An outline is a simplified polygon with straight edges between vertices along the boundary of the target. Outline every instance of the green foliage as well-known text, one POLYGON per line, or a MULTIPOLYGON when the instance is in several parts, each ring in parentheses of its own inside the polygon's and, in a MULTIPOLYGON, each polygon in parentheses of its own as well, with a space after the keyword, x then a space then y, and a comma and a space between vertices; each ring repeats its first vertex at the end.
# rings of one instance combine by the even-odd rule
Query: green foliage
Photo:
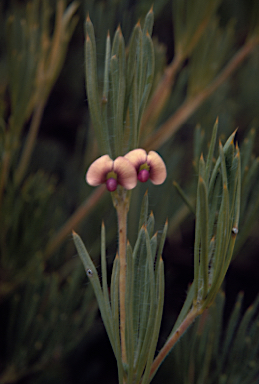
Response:
MULTIPOLYGON (((96 307, 92 300, 93 296, 92 291, 81 289, 82 281, 81 268, 74 266, 74 270, 71 276, 62 276, 62 272, 48 274, 44 269, 42 254, 34 255, 33 264, 29 267, 34 270, 27 272, 27 281, 19 284, 19 287, 8 301, 8 324, 6 333, 1 335, 1 340, 6 344, 7 350, 4 360, 7 368, 1 373, 1 383, 15 382, 19 379, 28 375, 44 369, 53 359, 57 361, 62 357, 68 354, 78 343, 86 332, 90 329, 96 313, 96 307)), ((25 272, 21 276, 26 277, 25 272)))
MULTIPOLYGON (((0 242, 1 352, 0 381, 4 383, 25 380, 36 371, 46 381, 50 361, 62 362, 69 352, 73 351, 92 326, 97 310, 91 285, 84 286, 82 273, 70 238, 72 228, 79 227, 95 261, 101 249, 102 289, 104 309, 114 321, 106 321, 115 355, 119 354, 118 313, 118 261, 114 265, 110 293, 108 289, 110 262, 114 255, 116 223, 109 197, 100 188, 95 191, 84 185, 84 169, 99 153, 90 129, 86 133, 85 122, 79 122, 83 127, 77 137, 77 150, 69 155, 53 150, 40 136, 37 143, 49 150, 41 161, 40 170, 33 154, 38 132, 50 94, 63 66, 67 52, 72 67, 67 66, 63 74, 66 84, 73 83, 73 91, 69 95, 69 104, 85 97, 78 94, 77 74, 83 71, 83 47, 76 42, 83 40, 83 22, 88 10, 95 29, 86 21, 89 38, 88 62, 92 65, 96 107, 95 116, 101 131, 107 130, 103 152, 116 156, 134 147, 139 141, 146 149, 158 149, 167 164, 168 177, 166 182, 156 190, 149 184, 149 202, 155 214, 148 215, 146 202, 142 204, 142 198, 147 186, 138 186, 132 193, 128 227, 130 240, 134 247, 127 246, 128 264, 134 278, 126 281, 132 288, 126 311, 134 314, 132 324, 128 319, 127 350, 130 358, 127 367, 118 362, 121 381, 126 371, 130 378, 143 375, 146 383, 156 346, 163 301, 163 264, 159 261, 165 239, 165 230, 161 231, 166 215, 169 220, 167 239, 182 246, 182 233, 192 238, 194 213, 197 206, 197 219, 196 278, 172 331, 176 331, 187 315, 197 292, 204 306, 211 304, 229 263, 233 241, 231 231, 235 223, 237 193, 236 176, 239 165, 238 149, 229 141, 213 160, 212 149, 204 160, 200 159, 201 152, 207 153, 207 143, 215 117, 219 115, 219 133, 223 135, 222 142, 239 125, 238 137, 246 137, 241 144, 241 196, 240 226, 234 251, 239 257, 251 255, 250 235, 256 241, 258 229, 258 167, 256 135, 258 112, 258 2, 251 8, 243 0, 222 2, 216 1, 173 1, 173 35, 168 21, 172 3, 166 0, 154 3, 154 11, 144 17, 152 5, 150 1, 139 1, 133 6, 127 1, 81 1, 77 2, 32 0, 0 2, 0 242), (175 55, 171 63, 166 63, 170 55, 156 37, 151 39, 153 21, 156 34, 170 47, 175 46, 175 55), (57 153, 63 178, 53 177, 52 160, 57 153), (228 216, 229 220, 223 244, 215 245, 225 227, 220 225, 228 216), (99 224, 102 218, 109 224, 104 232, 99 236, 99 224), (184 198, 185 204, 172 187, 173 178, 179 182, 178 191, 184 198), (193 140, 195 143, 194 168, 195 178, 191 168, 193 140), (75 45, 69 43, 77 23, 75 45), (255 128, 246 133, 253 119, 255 128), (213 275, 210 263, 213 259, 215 264, 213 275), (82 5, 88 8, 82 17, 82 5), (203 129, 193 129, 200 122, 203 129), (199 172, 198 188, 196 177, 199 172)), ((192 351, 200 350, 189 365, 187 352, 180 353, 183 343, 189 344, 189 334, 183 337, 172 353, 191 375, 194 361, 199 382, 227 382, 241 379, 250 384, 258 363, 258 351, 251 340, 258 338, 258 316, 247 313, 248 326, 232 327, 224 344, 219 328, 222 305, 217 297, 216 306, 212 305, 207 319, 203 314, 198 330, 201 334, 192 334, 192 351), (222 353, 212 353, 215 344, 222 353), (211 322, 217 332, 209 331, 211 322), (241 365, 245 369, 238 375, 241 365), (240 365, 239 357, 246 363, 240 365)), ((48 123, 53 131, 57 129, 52 124, 57 113, 55 105, 48 123)), ((175 365, 175 379, 184 372, 175 365)), ((99 127, 91 119, 96 133, 99 127)), ((235 317, 240 315, 237 304, 235 317)))
POLYGON ((176 346, 158 375, 153 384, 163 381, 170 383, 176 381, 181 384, 198 383, 206 383, 210 384, 223 383, 235 383, 254 384, 258 382, 259 369, 258 368, 259 360, 258 335, 259 330, 258 325, 259 316, 258 312, 259 308, 259 298, 243 313, 243 308, 242 304, 243 294, 241 293, 238 297, 227 324, 225 326, 223 319, 224 313, 225 295, 219 292, 212 306, 207 310, 203 314, 193 327, 187 331, 186 336, 182 338, 176 346), (172 371, 174 374, 172 378, 172 371))
POLYGON ((148 199, 146 194, 143 200, 140 222, 140 230, 133 250, 128 242, 127 251, 126 300, 126 344, 127 366, 122 362, 119 329, 119 270, 120 266, 118 254, 114 261, 111 279, 110 298, 108 294, 105 243, 105 232, 104 225, 102 226, 101 255, 102 285, 100 282, 97 271, 80 237, 74 232, 73 237, 79 255, 83 263, 87 275, 93 287, 96 296, 103 321, 117 361, 118 368, 119 382, 123 383, 123 378, 127 377, 127 382, 139 382, 142 376, 142 383, 149 383, 149 377, 159 333, 163 307, 164 295, 164 268, 161 256, 166 236, 167 223, 164 228, 161 240, 157 242, 157 234, 153 234, 154 226, 154 217, 152 213, 148 216, 148 199))
POLYGON ((208 306, 214 299, 222 283, 231 260, 238 229, 240 207, 241 175, 240 155, 238 147, 235 149, 233 141, 235 133, 230 136, 223 148, 220 142, 219 149, 219 156, 212 169, 213 154, 216 140, 217 126, 216 121, 213 132, 207 159, 206 163, 201 155, 199 166, 199 175, 196 208, 195 244, 194 253, 194 273, 195 295, 197 299, 197 305, 202 302, 204 307, 208 306))
POLYGON ((244 140, 241 148, 242 174, 242 179, 241 194, 242 198, 241 203, 241 210, 240 215, 243 227, 240 233, 237 244, 236 252, 238 252, 246 240, 253 227, 254 224, 257 218, 257 210, 259 206, 258 190, 259 186, 258 178, 259 172, 259 159, 254 156, 252 152, 255 140, 255 136, 256 134, 255 129, 251 129, 247 136, 244 140))
POLYGON ((88 16, 85 24, 86 40, 85 45, 86 67, 86 81, 89 107, 93 124, 99 145, 101 154, 108 154, 114 158, 124 154, 138 146, 140 125, 142 116, 149 96, 152 85, 154 73, 154 50, 152 40, 150 36, 152 32, 154 19, 152 10, 150 10, 145 19, 143 31, 139 22, 133 30, 129 45, 129 50, 126 56, 124 39, 120 27, 116 30, 112 45, 111 45, 109 33, 106 40, 106 49, 103 80, 103 90, 100 97, 97 75, 96 45, 93 26, 88 16))

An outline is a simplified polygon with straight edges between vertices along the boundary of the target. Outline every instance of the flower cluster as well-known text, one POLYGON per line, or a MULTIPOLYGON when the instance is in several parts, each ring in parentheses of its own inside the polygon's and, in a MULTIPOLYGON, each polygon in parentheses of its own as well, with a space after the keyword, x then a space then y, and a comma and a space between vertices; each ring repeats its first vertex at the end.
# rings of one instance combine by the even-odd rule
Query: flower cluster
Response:
POLYGON ((166 167, 161 157, 156 152, 151 151, 147 154, 145 150, 138 148, 127 153, 124 157, 120 156, 113 161, 108 155, 103 155, 92 163, 87 172, 86 177, 87 183, 92 186, 97 186, 101 184, 106 183, 107 190, 111 192, 116 191, 118 184, 128 190, 133 189, 136 185, 138 180, 145 183, 149 178, 153 184, 157 185, 161 184, 165 181, 167 174, 166 167))

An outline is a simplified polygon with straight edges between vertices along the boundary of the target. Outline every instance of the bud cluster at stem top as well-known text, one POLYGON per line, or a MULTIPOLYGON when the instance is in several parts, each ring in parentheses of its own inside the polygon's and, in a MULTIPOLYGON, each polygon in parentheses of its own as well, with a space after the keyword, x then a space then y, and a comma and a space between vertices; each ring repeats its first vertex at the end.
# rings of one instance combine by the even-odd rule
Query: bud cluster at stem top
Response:
POLYGON ((157 185, 161 184, 165 181, 167 174, 166 167, 161 157, 156 152, 151 151, 147 154, 145 150, 139 148, 131 151, 124 156, 125 157, 120 156, 113 160, 107 155, 103 155, 92 163, 87 171, 86 178, 87 183, 92 186, 97 186, 105 182, 108 191, 112 192, 116 190, 118 184, 128 190, 133 189, 136 185, 138 180, 145 183, 149 178, 153 184, 157 185))

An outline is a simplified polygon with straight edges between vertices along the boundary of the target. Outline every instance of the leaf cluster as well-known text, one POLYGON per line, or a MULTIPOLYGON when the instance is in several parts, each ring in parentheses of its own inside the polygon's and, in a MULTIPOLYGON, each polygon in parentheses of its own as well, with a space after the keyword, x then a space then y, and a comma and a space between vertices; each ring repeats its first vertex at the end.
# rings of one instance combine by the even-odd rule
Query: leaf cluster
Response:
POLYGON ((242 303, 244 294, 240 293, 226 325, 223 320, 224 316, 224 308, 226 305, 225 295, 220 291, 211 307, 205 311, 193 327, 188 330, 185 337, 181 339, 172 352, 158 376, 154 379, 154 383, 164 380, 169 383, 175 381, 186 384, 193 383, 207 383, 211 384, 222 383, 235 383, 254 384, 258 382, 258 377, 259 373, 258 366, 259 353, 257 340, 259 331, 258 324, 258 298, 244 313, 242 303), (172 371, 174 374, 172 378, 172 371))
POLYGON ((121 357, 119 310, 119 270, 120 266, 118 255, 114 260, 111 278, 110 295, 108 294, 106 258, 105 229, 103 223, 101 234, 101 260, 102 282, 100 282, 97 270, 90 257, 81 239, 77 234, 73 232, 73 238, 79 255, 84 265, 86 273, 93 287, 105 327, 114 353, 117 361, 120 384, 126 379, 128 383, 137 382, 148 383, 150 371, 154 356, 161 322, 164 297, 164 268, 161 256, 166 236, 167 224, 165 225, 160 242, 157 238, 157 234, 153 234, 154 228, 154 217, 152 213, 148 216, 148 196, 146 192, 143 201, 139 224, 139 233, 133 250, 128 242, 127 249, 126 299, 126 345, 127 365, 123 363, 121 357))
POLYGON ((126 52, 124 39, 120 27, 118 27, 115 33, 112 45, 111 45, 109 33, 106 40, 106 47, 103 82, 103 89, 100 95, 97 77, 96 46, 94 33, 94 29, 89 17, 87 17, 85 25, 86 37, 85 47, 86 67, 86 81, 88 100, 91 117, 96 134, 101 154, 108 154, 114 158, 125 153, 138 146, 140 123, 150 92, 152 85, 154 73, 154 52, 152 40, 150 36, 152 32, 154 18, 152 9, 145 18, 143 30, 138 22, 132 32, 127 54, 126 52))

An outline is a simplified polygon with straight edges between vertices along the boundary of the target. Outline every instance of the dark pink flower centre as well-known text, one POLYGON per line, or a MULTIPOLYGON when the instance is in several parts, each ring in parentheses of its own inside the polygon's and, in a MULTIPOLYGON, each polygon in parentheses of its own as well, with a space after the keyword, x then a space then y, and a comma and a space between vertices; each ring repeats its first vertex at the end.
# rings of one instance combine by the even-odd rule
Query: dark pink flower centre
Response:
POLYGON ((143 169, 139 171, 138 176, 138 180, 141 182, 146 182, 149 178, 149 171, 147 169, 143 169))
POLYGON ((117 188, 117 184, 118 184, 116 179, 111 177, 112 178, 107 179, 106 184, 107 190, 111 192, 115 191, 117 188))

